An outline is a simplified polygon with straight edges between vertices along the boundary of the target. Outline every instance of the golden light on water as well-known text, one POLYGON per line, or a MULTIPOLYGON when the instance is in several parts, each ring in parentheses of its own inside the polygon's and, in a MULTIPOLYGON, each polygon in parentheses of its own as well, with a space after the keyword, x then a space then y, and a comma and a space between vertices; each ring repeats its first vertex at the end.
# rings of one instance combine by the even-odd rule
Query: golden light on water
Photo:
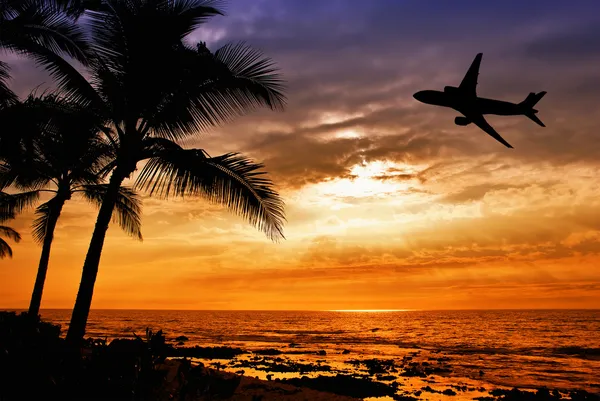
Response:
POLYGON ((329 312, 334 312, 355 313, 373 313, 392 312, 404 312, 417 311, 417 309, 354 309, 356 310, 353 309, 349 310, 329 310, 329 312))

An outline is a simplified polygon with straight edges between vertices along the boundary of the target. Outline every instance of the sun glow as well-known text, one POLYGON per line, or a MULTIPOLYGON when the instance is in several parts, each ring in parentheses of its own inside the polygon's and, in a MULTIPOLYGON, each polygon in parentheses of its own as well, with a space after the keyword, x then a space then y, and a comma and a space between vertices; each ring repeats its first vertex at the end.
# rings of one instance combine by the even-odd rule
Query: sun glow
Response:
POLYGON ((375 161, 371 162, 365 162, 356 165, 351 168, 346 177, 340 177, 328 180, 314 185, 312 189, 316 196, 334 198, 364 198, 373 197, 380 198, 390 196, 400 191, 405 190, 411 186, 412 167, 408 166, 401 166, 397 164, 386 161, 375 161))
POLYGON ((359 131, 351 129, 347 129, 347 130, 338 131, 334 136, 334 138, 345 139, 351 139, 360 138, 363 136, 359 131))

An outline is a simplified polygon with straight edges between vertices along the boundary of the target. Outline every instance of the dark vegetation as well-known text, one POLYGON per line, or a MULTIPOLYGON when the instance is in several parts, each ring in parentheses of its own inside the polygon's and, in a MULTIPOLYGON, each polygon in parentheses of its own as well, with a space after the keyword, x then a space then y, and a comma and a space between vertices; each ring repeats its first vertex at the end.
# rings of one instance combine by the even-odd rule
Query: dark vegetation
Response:
MULTIPOLYGON (((134 339, 116 339, 109 343, 102 339, 87 339, 81 350, 72 350, 60 335, 60 326, 41 321, 24 313, 0 312, 0 366, 7 367, 0 376, 0 400, 156 400, 185 399, 186 395, 201 395, 224 396, 231 395, 239 385, 240 377, 224 377, 212 375, 201 364, 193 367, 188 359, 177 365, 169 365, 167 357, 187 354, 194 349, 194 355, 198 355, 198 350, 212 350, 209 348, 176 349, 166 342, 163 333, 147 330, 144 336, 138 336, 134 339), (168 374, 176 377, 167 382, 168 374)), ((204 355, 216 355, 214 349, 204 355)))

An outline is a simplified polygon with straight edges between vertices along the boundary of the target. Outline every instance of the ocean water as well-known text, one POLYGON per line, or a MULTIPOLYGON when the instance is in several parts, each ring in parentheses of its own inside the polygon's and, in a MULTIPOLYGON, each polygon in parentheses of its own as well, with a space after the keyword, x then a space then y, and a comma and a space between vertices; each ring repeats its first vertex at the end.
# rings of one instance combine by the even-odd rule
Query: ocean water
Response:
MULTIPOLYGON (((225 345, 252 350, 271 348, 289 351, 292 343, 295 350, 317 351, 326 350, 326 356, 313 355, 312 360, 330 364, 338 372, 347 372, 350 367, 349 360, 374 358, 385 359, 401 359, 409 356, 415 360, 427 361, 443 358, 452 369, 446 376, 454 379, 474 380, 496 386, 527 388, 545 387, 563 389, 582 389, 596 393, 600 392, 600 310, 505 310, 483 311, 401 311, 379 312, 238 311, 92 310, 89 317, 86 337, 131 337, 133 332, 143 335, 147 326, 155 330, 162 329, 169 340, 184 334, 190 340, 185 344, 206 346, 225 345)), ((70 310, 42 310, 42 318, 61 324, 65 333, 70 316, 70 310)))

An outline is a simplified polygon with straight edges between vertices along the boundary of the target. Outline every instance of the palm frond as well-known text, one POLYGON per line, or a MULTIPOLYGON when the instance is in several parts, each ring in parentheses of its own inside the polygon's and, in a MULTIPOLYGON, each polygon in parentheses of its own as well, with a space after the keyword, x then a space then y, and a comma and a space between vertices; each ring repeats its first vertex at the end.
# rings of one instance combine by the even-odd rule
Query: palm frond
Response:
POLYGON ((12 250, 10 246, 4 239, 0 238, 0 259, 2 259, 6 257, 12 258, 13 255, 12 250))
MULTIPOLYGON (((113 221, 117 222, 122 229, 129 235, 139 240, 143 239, 141 231, 141 200, 137 194, 131 189, 127 187, 120 187, 113 214, 113 221)), ((101 184, 97 185, 86 185, 82 187, 84 197, 89 201, 100 207, 103 201, 106 192, 108 188, 108 184, 101 184)))
POLYGON ((200 195, 211 201, 225 206, 235 213, 243 217, 273 240, 283 239, 284 202, 273 188, 272 181, 263 176, 267 173, 259 170, 264 166, 236 153, 230 153, 216 157, 209 157, 203 150, 178 148, 160 152, 148 161, 137 178, 134 188, 139 188, 166 198, 170 195, 182 196, 187 195, 200 195))
POLYGON ((50 215, 52 210, 52 201, 54 198, 36 207, 35 218, 32 224, 32 230, 31 234, 35 242, 39 244, 42 244, 45 238, 47 231, 48 224, 50 219, 50 215))
POLYGON ((27 52, 20 52, 33 59, 47 70, 55 81, 57 85, 60 96, 71 102, 75 103, 82 107, 89 107, 101 113, 105 113, 106 107, 103 100, 98 94, 87 79, 72 65, 55 53, 37 44, 30 44, 28 48, 27 52))
POLYGON ((16 214, 20 213, 25 209, 34 205, 39 199, 40 194, 39 191, 30 191, 16 194, 8 194, 0 191, 0 222, 10 218, 14 218, 16 214))
POLYGON ((78 18, 84 13, 86 9, 93 10, 97 9, 102 5, 102 0, 53 0, 56 4, 61 10, 69 16, 76 18, 78 18))
POLYGON ((235 85, 225 83, 225 87, 230 90, 237 91, 240 97, 245 97, 248 103, 256 105, 265 105, 273 109, 283 109, 286 102, 286 97, 283 92, 285 88, 284 82, 274 62, 269 58, 264 57, 262 53, 243 42, 239 42, 234 44, 228 44, 219 49, 215 53, 215 58, 224 64, 231 72, 233 76, 231 83, 235 85))
POLYGON ((194 51, 187 48, 181 49, 178 56, 174 55, 172 63, 179 64, 178 73, 164 90, 165 94, 158 106, 153 108, 148 115, 148 131, 152 130, 153 135, 176 140, 201 130, 205 130, 256 108, 265 106, 275 110, 283 109, 286 102, 284 82, 273 61, 250 47, 242 43, 224 46, 213 54, 201 42, 194 51))
POLYGON ((15 230, 7 226, 0 226, 0 236, 8 238, 14 241, 15 242, 19 242, 21 239, 21 235, 15 230))
POLYGON ((7 107, 15 102, 17 98, 16 94, 8 87, 7 82, 10 78, 10 69, 8 65, 4 62, 0 61, 0 108, 7 107))
POLYGON ((2 21, 1 36, 1 45, 10 49, 27 55, 31 51, 30 47, 41 46, 59 56, 67 56, 76 60, 85 65, 88 60, 89 45, 82 27, 75 23, 71 16, 64 12, 66 8, 51 0, 24 0, 14 4, 12 12, 14 18, 6 18, 2 21))

